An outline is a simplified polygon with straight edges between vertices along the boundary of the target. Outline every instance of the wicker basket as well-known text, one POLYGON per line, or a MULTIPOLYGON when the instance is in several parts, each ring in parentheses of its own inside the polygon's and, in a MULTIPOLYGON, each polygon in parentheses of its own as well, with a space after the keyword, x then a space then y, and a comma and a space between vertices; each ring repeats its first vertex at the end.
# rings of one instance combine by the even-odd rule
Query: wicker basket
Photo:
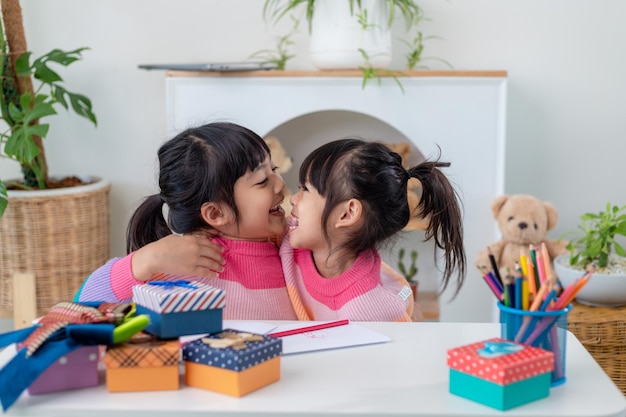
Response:
POLYGON ((593 307, 574 302, 574 307, 568 316, 568 329, 575 335, 622 392, 626 395, 626 306, 620 307, 593 307))
POLYGON ((9 202, 6 212, 0 220, 0 310, 13 311, 13 274, 17 272, 34 274, 36 282, 37 314, 42 315, 53 305, 61 301, 70 301, 86 277, 94 270, 106 262, 110 255, 110 223, 109 192, 111 187, 108 181, 98 179, 96 183, 75 187, 50 190, 9 192, 9 202))

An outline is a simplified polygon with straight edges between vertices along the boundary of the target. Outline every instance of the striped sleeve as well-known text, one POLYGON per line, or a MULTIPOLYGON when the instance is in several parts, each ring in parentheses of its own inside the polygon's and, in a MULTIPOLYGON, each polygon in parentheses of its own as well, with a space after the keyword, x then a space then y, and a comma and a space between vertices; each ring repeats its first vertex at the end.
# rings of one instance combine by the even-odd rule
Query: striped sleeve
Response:
POLYGON ((116 302, 120 301, 116 296, 111 286, 111 281, 110 279, 112 266, 121 259, 119 258, 113 258, 90 274, 86 279, 78 293, 75 297, 78 301, 95 301, 116 302))

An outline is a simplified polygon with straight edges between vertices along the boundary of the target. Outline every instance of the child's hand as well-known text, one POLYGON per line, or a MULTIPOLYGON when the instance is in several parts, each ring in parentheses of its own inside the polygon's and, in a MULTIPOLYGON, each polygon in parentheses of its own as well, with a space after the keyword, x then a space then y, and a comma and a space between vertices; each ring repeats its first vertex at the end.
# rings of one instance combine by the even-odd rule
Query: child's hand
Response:
POLYGON ((180 236, 176 235, 169 235, 138 250, 132 258, 132 268, 134 277, 138 280, 147 280, 155 272, 178 275, 194 275, 208 277, 216 277, 223 269, 222 247, 210 241, 210 236, 204 233, 180 236))

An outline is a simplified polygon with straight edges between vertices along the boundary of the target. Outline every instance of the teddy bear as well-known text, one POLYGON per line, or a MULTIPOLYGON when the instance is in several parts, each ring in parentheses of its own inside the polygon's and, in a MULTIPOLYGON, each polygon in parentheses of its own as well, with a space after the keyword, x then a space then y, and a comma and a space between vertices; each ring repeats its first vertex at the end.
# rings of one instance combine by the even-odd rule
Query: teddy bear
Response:
POLYGON ((500 195, 492 201, 491 209, 496 220, 501 234, 501 239, 480 251, 475 261, 475 265, 479 268, 486 267, 491 270, 491 263, 489 257, 489 251, 493 254, 501 276, 515 274, 515 264, 523 253, 530 260, 530 245, 534 245, 538 250, 544 242, 551 260, 557 256, 566 253, 567 242, 563 240, 552 240, 547 238, 548 231, 552 230, 556 225, 558 220, 558 212, 552 204, 527 194, 515 194, 513 195, 500 195))
MULTIPOLYGON (((428 219, 422 218, 420 214, 416 209, 420 199, 421 191, 421 184, 419 180, 415 178, 410 178, 407 185, 407 192, 408 204, 412 211, 409 221, 403 230, 405 231, 418 230, 425 230, 428 225, 428 219)), ((405 169, 409 168, 408 160, 411 154, 411 148, 408 142, 401 142, 397 143, 385 143, 386 146, 401 156, 402 161, 402 165, 405 169)))
MULTIPOLYGON (((277 170, 281 175, 287 172, 293 167, 293 159, 286 151, 279 139, 273 136, 267 136, 263 138, 270 150, 272 161, 277 166, 277 170)), ((285 211, 285 215, 290 215, 292 207, 289 200, 292 194, 290 190, 285 186, 283 203, 281 205, 285 211)))

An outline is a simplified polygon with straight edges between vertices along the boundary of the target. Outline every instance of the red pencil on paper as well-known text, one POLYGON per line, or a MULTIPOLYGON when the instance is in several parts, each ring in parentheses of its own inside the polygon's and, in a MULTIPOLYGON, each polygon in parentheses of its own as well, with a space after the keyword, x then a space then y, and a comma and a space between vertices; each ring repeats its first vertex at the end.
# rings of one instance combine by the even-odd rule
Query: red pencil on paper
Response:
POLYGON ((302 327, 289 330, 272 333, 267 334, 267 336, 276 337, 282 337, 294 335, 313 331, 336 327, 349 324, 349 320, 340 320, 302 327))

